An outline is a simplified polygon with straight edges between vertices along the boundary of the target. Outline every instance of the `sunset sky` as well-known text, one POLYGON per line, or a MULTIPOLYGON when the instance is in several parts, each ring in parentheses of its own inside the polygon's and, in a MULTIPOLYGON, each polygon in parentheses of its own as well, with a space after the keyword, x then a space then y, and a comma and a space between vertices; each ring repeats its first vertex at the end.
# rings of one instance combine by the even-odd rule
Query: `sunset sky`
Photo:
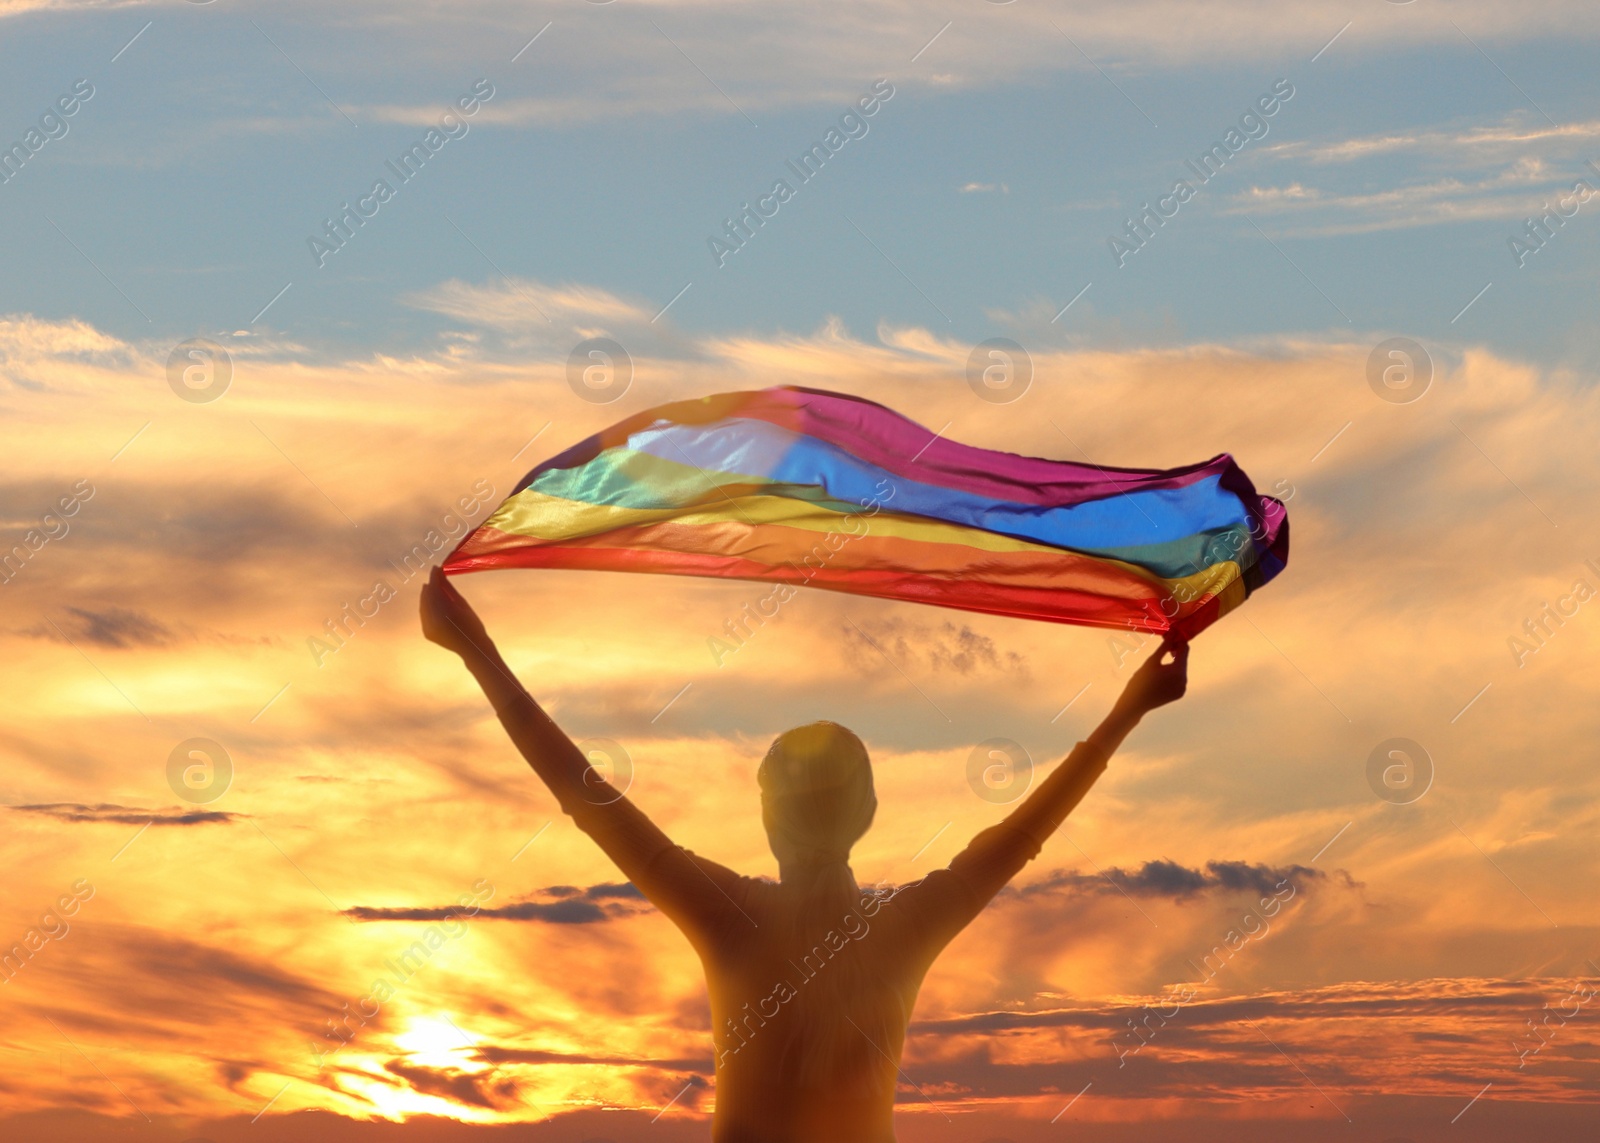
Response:
MULTIPOLYGON (((1099 464, 1167 468, 1229 452, 1293 521, 1289 568, 1194 643, 1188 697, 1142 724, 1068 824, 932 969, 907 1038, 896 1128, 904 1142, 1580 1138, 1600 1125, 1600 671, 1599 206, 1571 188, 1600 185, 1600 9, 1578 0, 1246 3, 682 4, 167 3, 0 0, 0 551, 0 825, 0 1139, 700 1141, 715 1103, 708 1009, 697 957, 539 786, 459 662, 420 637, 414 557, 481 521, 532 465, 622 417, 683 396, 795 383, 870 397, 967 444, 1099 464), (967 380, 974 345, 1001 336, 1026 349, 1033 383, 1012 403, 981 401, 967 380), (596 336, 626 348, 632 380, 609 405, 569 386, 569 355, 596 336), (807 182, 789 168, 880 80, 894 92, 807 182), (1293 92, 1204 184, 1190 168, 1282 80, 1293 92), (215 399, 182 398, 174 347, 198 337, 221 347, 215 399), (1368 379, 1388 338, 1420 345, 1431 380, 1385 394, 1368 379), (782 178, 795 193, 721 263, 708 240, 782 178), (1195 192, 1130 255, 1108 241, 1183 179, 1195 192), (383 179, 393 193, 330 254, 325 224, 383 179), (457 128, 405 182, 390 168, 455 106, 457 128), (328 1033, 384 979, 398 983, 346 1044, 328 1033), (1294 890, 1267 924, 1243 919, 1284 882, 1294 890), (1145 1044, 1129 1028, 1156 1008, 1170 1017, 1145 1044)), ((1042 774, 1094 727, 1154 640, 804 590, 720 666, 708 642, 764 588, 739 582, 509 570, 458 578, 515 671, 573 737, 626 756, 631 798, 686 847, 751 875, 777 876, 761 827, 755 766, 778 731, 823 717, 853 728, 872 750, 880 808, 852 863, 861 884, 915 881, 1007 811, 967 785, 968 755, 987 738, 1014 740, 1042 774)))

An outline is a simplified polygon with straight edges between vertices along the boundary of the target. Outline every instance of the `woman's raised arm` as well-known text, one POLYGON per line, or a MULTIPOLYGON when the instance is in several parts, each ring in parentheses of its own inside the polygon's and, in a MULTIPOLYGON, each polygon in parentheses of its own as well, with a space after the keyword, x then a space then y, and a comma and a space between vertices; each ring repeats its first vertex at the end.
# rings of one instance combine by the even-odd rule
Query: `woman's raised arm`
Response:
POLYGON ((592 768, 587 758, 511 674, 473 609, 437 568, 421 592, 420 611, 425 637, 460 656, 482 687, 512 741, 578 827, 598 845, 642 894, 694 938, 719 924, 752 922, 734 900, 743 880, 731 870, 677 847, 652 821, 592 768))
POLYGON ((564 811, 572 815, 586 801, 610 802, 620 797, 594 772, 587 758, 536 702, 507 667, 477 614, 437 567, 421 593, 420 608, 423 631, 428 640, 458 654, 480 684, 514 744, 557 799, 564 811))
MULTIPOLYGON (((937 888, 926 894, 939 938, 946 941, 963 927, 1032 859, 1104 772, 1109 758, 1145 713, 1181 698, 1186 691, 1188 644, 1170 635, 1153 655, 1137 669, 1109 714, 1023 802, 999 823, 979 832, 947 868, 967 888, 966 900, 958 902, 937 888)), ((930 876, 924 886, 939 880, 930 876)))
POLYGON ((1132 675, 1121 696, 1102 722, 1034 792, 1004 820, 1004 824, 1020 829, 1040 846, 1060 826, 1104 770, 1110 758, 1146 713, 1181 698, 1186 690, 1189 647, 1186 642, 1171 636, 1132 675))

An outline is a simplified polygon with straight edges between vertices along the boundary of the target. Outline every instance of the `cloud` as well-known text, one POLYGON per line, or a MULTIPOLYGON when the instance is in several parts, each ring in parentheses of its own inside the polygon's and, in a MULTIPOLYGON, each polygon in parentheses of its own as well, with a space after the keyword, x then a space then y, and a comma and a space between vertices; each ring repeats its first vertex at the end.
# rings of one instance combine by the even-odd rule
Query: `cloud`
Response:
MULTIPOLYGON (((1351 234, 1489 219, 1503 219, 1512 230, 1516 220, 1571 189, 1573 178, 1557 175, 1542 159, 1522 158, 1505 169, 1478 179, 1445 178, 1423 183, 1411 183, 1376 192, 1342 193, 1309 187, 1298 181, 1286 186, 1253 186, 1231 197, 1223 213, 1268 216, 1319 215, 1327 220, 1277 226, 1277 232, 1295 235, 1351 234)), ((1600 176, 1591 176, 1593 183, 1600 183, 1600 176)))
POLYGON ((1461 163, 1466 151, 1477 161, 1514 158, 1518 155, 1585 155, 1600 136, 1600 120, 1589 120, 1559 125, 1548 125, 1515 115, 1498 123, 1349 137, 1331 142, 1316 140, 1295 140, 1269 144, 1262 152, 1273 157, 1302 159, 1317 164, 1343 163, 1405 151, 1417 151, 1429 157, 1461 163))
POLYGON ((876 672, 882 665, 886 655, 892 663, 924 663, 934 672, 948 671, 964 677, 985 673, 1024 673, 1027 665, 1015 650, 1001 654, 993 638, 975 631, 967 624, 948 621, 937 623, 919 623, 897 618, 843 624, 838 634, 858 666, 876 672))
POLYGON ((508 1080, 450 1069, 433 1068, 409 1064, 401 1060, 390 1060, 384 1065, 390 1073, 404 1080, 416 1091, 448 1099, 462 1106, 494 1109, 515 1106, 516 1086, 508 1080))
POLYGON ((89 378, 115 376, 135 366, 139 357, 133 346, 78 319, 60 320, 41 319, 27 313, 0 315, 0 377, 12 387, 32 392, 65 387, 77 389, 89 378))
MULTIPOLYGON (((1079 1, 1054 11, 1007 3, 980 12, 951 0, 924 6, 901 0, 872 0, 821 24, 802 0, 783 0, 763 6, 660 0, 628 10, 597 5, 549 28, 513 67, 506 45, 525 46, 538 29, 521 4, 498 0, 440 22, 435 4, 420 0, 392 4, 354 3, 336 12, 295 0, 279 5, 249 4, 224 16, 242 29, 246 18, 307 29, 293 56, 308 76, 338 77, 337 104, 357 122, 419 126, 435 122, 464 77, 489 72, 501 90, 472 120, 474 130, 529 126, 569 132, 600 120, 726 119, 752 132, 763 116, 803 106, 837 113, 874 78, 884 76, 922 95, 1036 85, 1067 71, 1101 83, 1097 69, 1140 99, 1140 85, 1162 69, 1211 65, 1224 57, 1239 67, 1277 66, 1289 50, 1306 58, 1345 28, 1318 67, 1333 70, 1378 54, 1472 52, 1462 34, 1501 45, 1555 38, 1585 42, 1600 36, 1600 18, 1585 0, 1544 0, 1512 8, 1487 0, 1469 0, 1444 8, 1409 5, 1353 21, 1341 0, 1316 0, 1296 5, 1247 0, 1215 10, 1163 0, 1136 0, 1110 8, 1079 1), (513 90, 517 69, 544 77, 533 93, 513 90)), ((183 6, 176 0, 107 5, 96 0, 4 0, 0 18, 28 13, 46 27, 68 26, 77 14, 112 7, 167 11, 183 6)), ((231 132, 273 130, 270 111, 225 105, 218 112, 231 132)), ((211 124, 172 134, 172 153, 197 153, 221 133, 211 124)), ((349 130, 331 107, 319 123, 287 108, 278 118, 307 130, 349 130)), ((127 154, 120 161, 149 163, 151 156, 127 154)))
POLYGON ((1248 892, 1261 896, 1269 896, 1286 882, 1301 888, 1327 877, 1323 871, 1299 865, 1278 867, 1234 861, 1209 861, 1203 869, 1190 868, 1168 860, 1152 860, 1133 871, 1114 867, 1092 874, 1064 870, 1021 888, 1007 887, 1001 894, 1022 898, 1059 892, 1104 894, 1125 893, 1133 896, 1166 898, 1183 902, 1206 892, 1248 892))
POLYGON ((230 812, 175 808, 167 809, 143 809, 112 804, 44 803, 7 806, 13 811, 30 813, 67 822, 130 824, 160 826, 182 826, 222 822, 226 823, 241 819, 244 815, 230 812))
POLYGON ((1065 1073, 1094 1074, 1104 1096, 1146 1100, 1194 1093, 1197 1083, 1248 1098, 1305 1087, 1303 1078, 1287 1068, 1271 1044, 1290 1044, 1298 1065, 1339 1098, 1384 1096, 1390 1076, 1384 1046, 1406 1043, 1411 1094, 1453 1098, 1458 1111, 1475 1089, 1466 1077, 1507 1084, 1516 1073, 1525 1099, 1558 1100, 1577 1089, 1593 1068, 1582 1048, 1553 1074, 1535 1077, 1507 1047, 1503 1030, 1516 1028, 1552 996, 1568 997, 1571 981, 1547 979, 1512 983, 1487 978, 1339 985, 1179 1003, 1172 996, 1130 997, 1124 1005, 979 1013, 953 1020, 914 1022, 906 1067, 924 1083, 991 1097, 1023 1097, 1065 1073), (1138 1045, 1127 1025, 1129 1016, 1144 1019, 1146 1046, 1119 1059, 1117 1049, 1138 1045), (986 1046, 1004 1042, 1003 1055, 986 1046))
MULTIPOLYGON (((976 1117, 1003 1093, 1045 1124, 1111 1054, 1106 1039, 1239 921, 1244 897, 1289 874, 1309 886, 1128 1069, 1131 1092, 1228 1091, 1295 1100, 1294 1073, 1245 1020, 1254 1020, 1308 1070, 1381 1100, 1382 1062, 1413 1051, 1448 1120, 1491 1074, 1492 1051, 1438 1038, 1470 1033, 1496 1051, 1545 1001, 1493 990, 1494 978, 1586 972, 1570 948, 1600 939, 1571 883, 1593 875, 1600 802, 1586 747, 1600 732, 1588 604, 1518 668, 1506 640, 1587 570, 1565 537, 1591 532, 1600 476, 1584 459, 1600 431, 1600 400, 1588 378, 1460 343, 1432 342, 1433 385, 1412 405, 1382 403, 1364 380, 1378 332, 1113 351, 1050 341, 1014 314, 1040 375, 1073 378, 1000 409, 974 399, 963 375, 970 344, 924 327, 753 332, 638 353, 639 380, 617 407, 588 407, 539 353, 316 362, 265 352, 205 416, 206 432, 160 417, 117 462, 72 527, 9 586, 0 685, 29 718, 1 735, 20 813, 140 828, 180 725, 223 740, 239 765, 237 797, 282 852, 251 830, 149 830, 74 928, 28 979, 16 1035, 48 1043, 50 1013, 136 1102, 214 1116, 283 1096, 253 1132, 310 1108, 532 1119, 422 1092, 383 1066, 395 1058, 443 1092, 451 1073, 395 1044, 410 1018, 470 1017, 482 1049, 550 1053, 500 1065, 541 1103, 663 1107, 709 1044, 700 963, 666 918, 644 906, 529 772, 460 662, 417 638, 415 589, 389 564, 484 476, 500 498, 532 461, 662 400, 785 379, 871 396, 971 443, 1111 465, 1175 466, 1228 448, 1263 488, 1291 487, 1296 549, 1288 571, 1197 644, 1188 698, 1143 723, 1037 864, 955 941, 924 983, 907 1072, 976 1117), (483 915, 527 923, 471 926, 340 1055, 352 1072, 321 1086, 305 1047, 407 941, 378 921, 430 922, 481 876, 505 885, 483 915), (1414 813, 1379 800, 1364 777, 1372 747, 1398 732, 1424 739, 1443 777, 1414 813), (148 726, 75 650, 29 633, 48 615, 124 640, 114 655, 82 647, 158 723, 148 726), (305 644, 378 576, 397 592, 318 667, 305 644), (1329 858, 1361 876, 1359 893, 1303 870, 1337 836, 1329 858), (1325 982, 1418 980, 1440 1003, 1381 984, 1340 994, 1325 982), (508 863, 545 819, 553 826, 515 867, 508 863), (536 858, 540 891, 510 880, 536 858), (143 617, 172 635, 160 638, 112 613, 143 617), (1490 679, 1494 686, 1454 725, 1449 720, 1490 679), (971 1016, 997 1027, 932 1027, 971 1016)), ((852 859, 862 883, 912 881, 1008 812, 967 787, 972 744, 1004 733, 1045 765, 1090 731, 1127 681, 1101 633, 807 591, 719 669, 705 644, 758 588, 738 582, 549 571, 463 577, 509 665, 569 733, 623 741, 638 767, 630 797, 679 843, 747 872, 771 871, 753 769, 773 733, 819 717, 851 724, 872 746, 880 816, 852 859)), ((0 487, 25 519, 91 443, 107 461, 163 401, 160 354, 132 350, 126 370, 41 338, 19 369, 72 393, 0 387, 0 413, 40 427, 10 441, 0 487)), ((22 828, 1 856, 29 873, 0 896, 24 917, 115 849, 94 831, 58 829, 62 844, 41 851, 22 828)), ((114 1108, 117 1091, 70 1067, 19 1064, 7 1105, 114 1108)), ((1565 1099, 1588 1079, 1577 1024, 1538 1058, 1537 1098, 1565 1099)), ((1120 1105, 1134 1121, 1156 1114, 1140 1095, 1120 1105)))
MULTIPOLYGON (((274 1012, 271 1040, 301 1048, 301 1030, 320 1026, 324 1018, 339 1011, 344 997, 272 956, 113 919, 107 909, 113 890, 103 886, 80 910, 70 935, 37 954, 41 962, 49 956, 50 992, 41 980, 35 980, 23 1006, 28 1015, 49 1011, 70 1036, 143 1043, 151 1052, 188 1052, 218 1029, 252 1024, 274 1012)), ((258 1056, 247 1064, 253 1072, 270 1065, 258 1056)), ((268 1056, 273 1048, 258 1040, 259 1056, 268 1056)))
POLYGON ((585 328, 612 329, 648 324, 653 313, 641 304, 625 300, 602 288, 569 284, 553 286, 531 279, 512 277, 479 285, 452 279, 430 289, 406 295, 403 300, 410 305, 476 325, 514 331, 537 330, 543 325, 556 324, 563 328, 585 328))
POLYGON ((67 630, 92 644, 110 648, 126 648, 132 646, 164 646, 172 641, 172 631, 152 617, 134 611, 112 607, 98 611, 77 607, 67 607, 67 612, 74 618, 66 623, 67 630))
POLYGON ((565 898, 580 895, 588 900, 618 898, 625 898, 643 900, 643 895, 631 882, 599 884, 583 889, 573 886, 553 886, 545 889, 544 893, 550 896, 565 898))
POLYGON ((1501 218, 1510 226, 1531 212, 1536 214, 1580 180, 1600 186, 1600 169, 1595 168, 1595 142, 1600 139, 1600 119, 1555 126, 1528 122, 1526 116, 1510 116, 1497 123, 1358 136, 1337 140, 1291 140, 1266 146, 1260 153, 1264 162, 1307 164, 1321 171, 1300 171, 1291 181, 1255 184, 1230 196, 1222 213, 1280 218, 1276 232, 1288 236, 1333 236, 1501 218), (1409 167, 1397 172, 1393 160, 1403 155, 1409 167))
POLYGON ((566 1065, 649 1068, 675 1072, 690 1072, 706 1074, 713 1072, 713 1061, 711 1056, 683 1058, 634 1058, 609 1054, 584 1054, 484 1045, 476 1049, 477 1058, 491 1064, 566 1065))
POLYGON ((642 894, 630 883, 604 883, 582 889, 572 886, 553 886, 538 892, 545 900, 528 899, 497 907, 481 907, 469 914, 458 906, 426 907, 379 907, 359 906, 344 910, 345 914, 362 921, 425 921, 479 919, 530 921, 567 925, 595 924, 651 911, 642 894), (638 902, 636 906, 602 904, 607 901, 638 902))

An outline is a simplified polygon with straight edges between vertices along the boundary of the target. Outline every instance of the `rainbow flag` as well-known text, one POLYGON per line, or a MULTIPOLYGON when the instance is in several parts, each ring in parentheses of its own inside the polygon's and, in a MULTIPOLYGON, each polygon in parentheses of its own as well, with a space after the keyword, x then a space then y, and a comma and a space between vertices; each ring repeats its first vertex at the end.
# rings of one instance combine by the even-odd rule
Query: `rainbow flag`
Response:
POLYGON ((676 402, 638 413, 540 464, 524 477, 512 495, 446 558, 446 574, 515 567, 666 573, 774 582, 1031 619, 1193 636, 1286 566, 1289 522, 1282 502, 1259 494, 1229 454, 1173 470, 1112 468, 1016 455, 952 442, 875 402, 824 390, 779 387, 676 402))

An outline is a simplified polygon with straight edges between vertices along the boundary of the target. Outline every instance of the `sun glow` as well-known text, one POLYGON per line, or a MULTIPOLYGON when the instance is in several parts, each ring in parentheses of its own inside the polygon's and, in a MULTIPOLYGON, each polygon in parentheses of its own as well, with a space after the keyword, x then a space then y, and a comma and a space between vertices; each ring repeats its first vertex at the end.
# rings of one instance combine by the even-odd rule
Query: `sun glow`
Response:
POLYGON ((481 1109, 466 1107, 450 1099, 420 1092, 391 1079, 386 1079, 346 1076, 341 1083, 348 1091, 368 1101, 384 1119, 399 1121, 422 1115, 446 1117, 468 1122, 492 1122, 495 1117, 481 1109))
POLYGON ((431 1017, 417 1016, 410 1019, 407 1030, 394 1036, 394 1043, 407 1054, 409 1063, 430 1068, 449 1069, 470 1074, 476 1074, 488 1070, 488 1066, 475 1058, 476 1039, 467 1033, 447 1014, 431 1017))

